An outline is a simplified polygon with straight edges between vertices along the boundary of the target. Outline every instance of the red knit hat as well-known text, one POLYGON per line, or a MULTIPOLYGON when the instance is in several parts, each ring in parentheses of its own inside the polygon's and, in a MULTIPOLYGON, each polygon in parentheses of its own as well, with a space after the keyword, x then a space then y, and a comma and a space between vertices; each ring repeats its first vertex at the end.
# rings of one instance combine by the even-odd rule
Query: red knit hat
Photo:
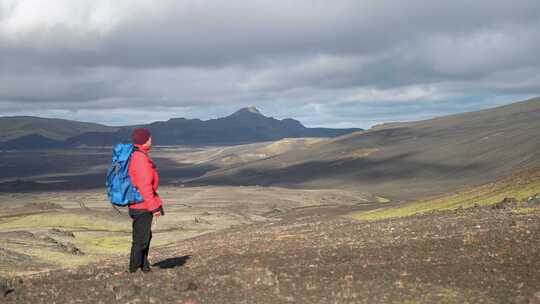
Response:
POLYGON ((148 129, 144 128, 137 128, 133 130, 132 135, 132 140, 133 144, 143 145, 144 144, 147 142, 151 135, 150 131, 148 129))

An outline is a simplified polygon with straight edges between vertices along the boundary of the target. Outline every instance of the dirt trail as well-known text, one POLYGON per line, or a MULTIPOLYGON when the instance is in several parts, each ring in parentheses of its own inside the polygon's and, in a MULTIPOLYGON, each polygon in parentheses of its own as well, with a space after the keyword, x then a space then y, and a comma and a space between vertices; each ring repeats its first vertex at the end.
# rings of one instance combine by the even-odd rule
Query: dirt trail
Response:
POLYGON ((518 209, 505 207, 501 209, 475 208, 376 222, 353 221, 339 216, 337 211, 333 216, 321 216, 320 209, 309 213, 305 210, 278 222, 240 227, 206 235, 154 249, 151 258, 156 264, 151 274, 124 274, 125 261, 105 261, 101 266, 91 265, 68 271, 56 271, 16 280, 7 281, 3 301, 9 303, 408 303, 540 303, 540 212, 539 208, 518 209))

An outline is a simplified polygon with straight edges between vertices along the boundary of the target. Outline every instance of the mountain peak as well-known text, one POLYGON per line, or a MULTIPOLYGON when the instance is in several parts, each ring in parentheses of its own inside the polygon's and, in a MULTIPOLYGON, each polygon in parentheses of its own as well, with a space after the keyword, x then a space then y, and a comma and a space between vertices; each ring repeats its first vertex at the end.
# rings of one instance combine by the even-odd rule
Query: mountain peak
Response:
POLYGON ((263 116, 263 114, 254 106, 248 106, 250 107, 245 107, 237 111, 235 114, 240 113, 249 113, 258 115, 263 116))

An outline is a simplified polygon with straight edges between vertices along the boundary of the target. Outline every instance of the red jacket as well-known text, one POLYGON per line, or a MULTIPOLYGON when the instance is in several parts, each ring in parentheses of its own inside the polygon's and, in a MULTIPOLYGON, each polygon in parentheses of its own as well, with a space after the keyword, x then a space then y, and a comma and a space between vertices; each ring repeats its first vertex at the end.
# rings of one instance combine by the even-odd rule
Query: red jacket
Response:
POLYGON ((149 149, 144 147, 141 145, 134 145, 139 150, 132 153, 128 169, 128 173, 134 186, 135 186, 143 198, 142 202, 128 205, 130 209, 144 209, 150 212, 162 211, 162 201, 157 193, 159 181, 159 176, 155 166, 148 154, 149 149))

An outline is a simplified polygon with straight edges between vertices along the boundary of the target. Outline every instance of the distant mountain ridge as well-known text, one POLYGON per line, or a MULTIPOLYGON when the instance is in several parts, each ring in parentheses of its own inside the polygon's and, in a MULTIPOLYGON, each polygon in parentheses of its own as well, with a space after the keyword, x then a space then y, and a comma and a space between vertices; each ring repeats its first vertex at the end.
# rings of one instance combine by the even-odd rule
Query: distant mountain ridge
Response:
POLYGON ((272 157, 229 168, 215 170, 189 182, 194 185, 255 185, 312 188, 344 188, 367 192, 390 198, 412 199, 445 193, 469 186, 479 185, 522 170, 540 166, 540 97, 490 109, 439 117, 422 121, 379 125, 364 132, 355 132, 300 150, 294 150, 272 157))
POLYGON ((51 118, 46 118, 27 116, 12 116, 8 117, 0 117, 0 138, 0 142, 6 142, 12 140, 16 140, 27 136, 38 135, 51 140, 59 141, 63 141, 73 136, 79 135, 86 132, 115 132, 119 128, 105 126, 100 124, 74 121, 70 120, 51 118))
POLYGON ((0 117, 0 126, 4 132, 0 137, 0 143, 4 149, 35 149, 47 147, 57 148, 64 147, 93 146, 107 146, 124 141, 129 141, 129 136, 133 127, 146 127, 150 129, 153 135, 154 142, 159 145, 225 145, 278 140, 284 138, 313 137, 335 137, 361 130, 355 129, 307 128, 298 121, 290 118, 279 120, 272 117, 265 117, 256 107, 245 107, 228 116, 204 121, 199 119, 172 118, 167 121, 159 121, 148 124, 133 126, 113 127, 92 123, 88 123, 59 119, 54 119, 24 116, 12 117, 0 117))

